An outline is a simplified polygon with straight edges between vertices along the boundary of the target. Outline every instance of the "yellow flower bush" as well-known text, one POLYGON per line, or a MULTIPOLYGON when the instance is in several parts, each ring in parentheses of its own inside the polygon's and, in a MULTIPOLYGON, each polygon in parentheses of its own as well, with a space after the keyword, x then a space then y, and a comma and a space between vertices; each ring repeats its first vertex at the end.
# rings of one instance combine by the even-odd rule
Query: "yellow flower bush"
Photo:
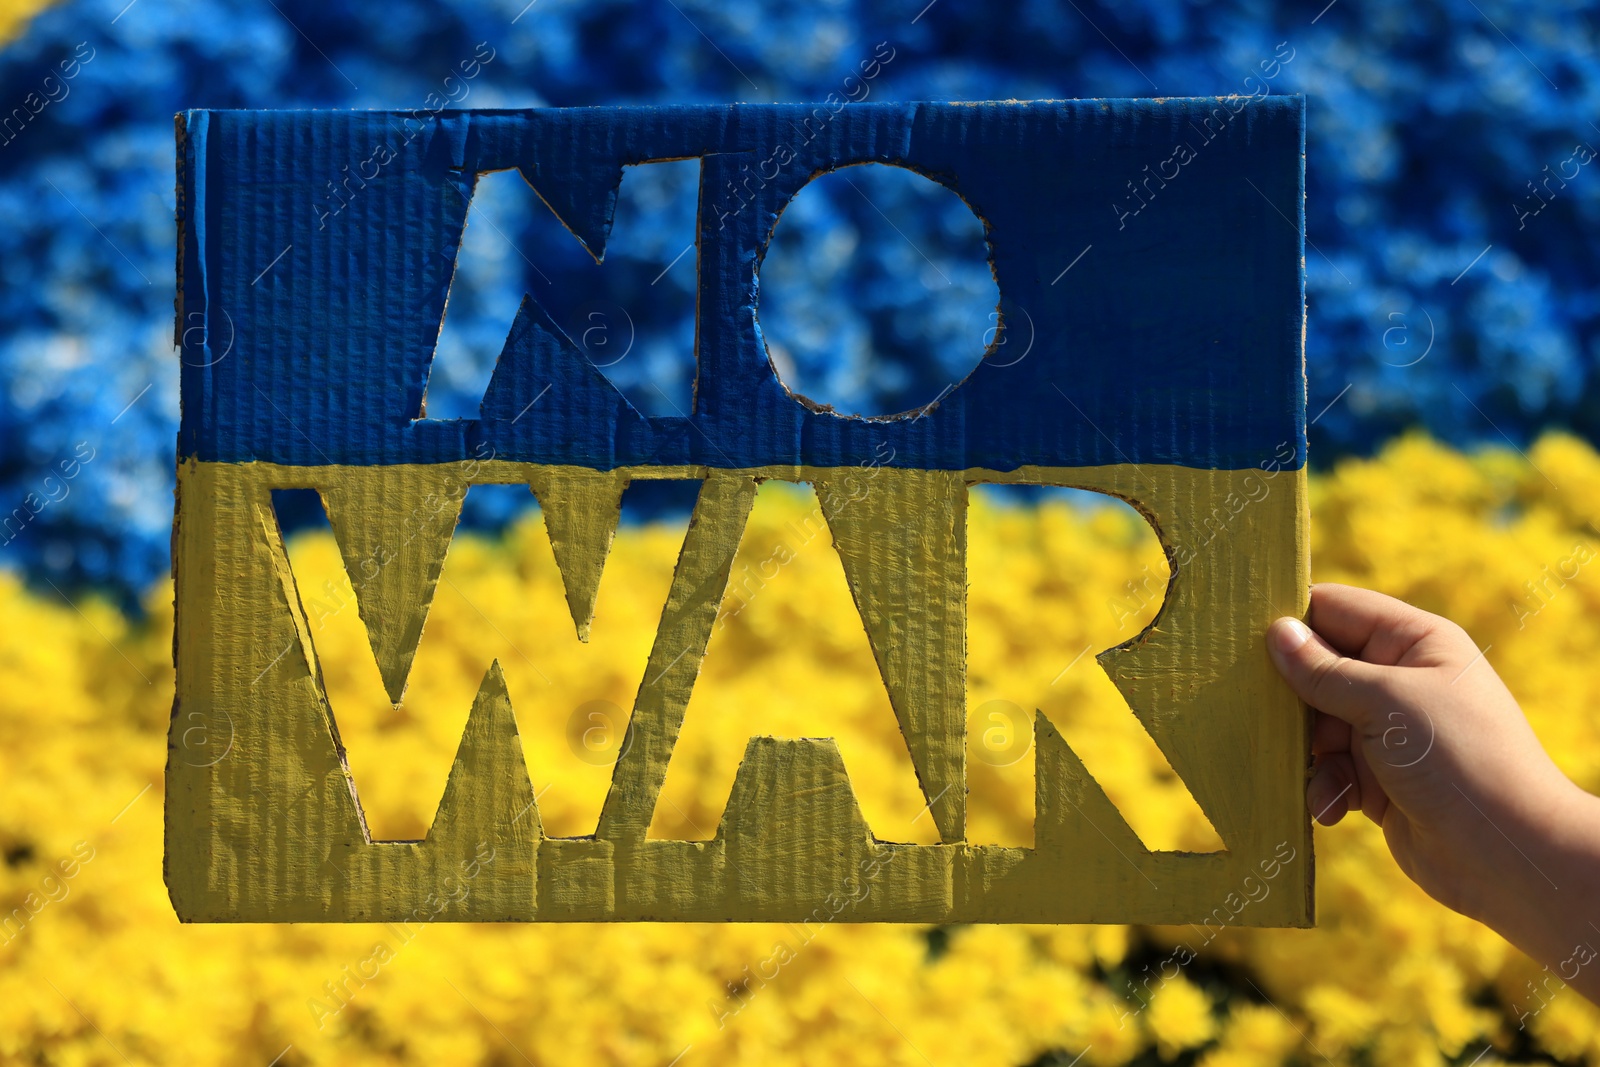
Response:
MULTIPOLYGON (((421 926, 183 926, 175 920, 162 882, 161 777, 172 705, 170 589, 153 590, 143 622, 91 601, 36 594, 0 574, 0 1062, 34 1064, 847 1064, 966 1065, 1194 1063, 1215 1067, 1300 1063, 1408 1065, 1600 1060, 1600 1014, 1489 931, 1434 904, 1398 874, 1377 830, 1358 818, 1317 834, 1317 930, 1227 930, 1209 942, 1193 928, 847 926, 802 933, 781 925, 421 926)), ((591 644, 577 642, 538 514, 496 541, 462 533, 452 546, 403 705, 389 706, 331 538, 313 532, 289 547, 361 798, 376 835, 413 838, 426 832, 477 685, 490 659, 502 662, 548 833, 592 831, 681 539, 682 522, 625 527, 605 572, 591 644)), ((1600 671, 1599 567, 1600 457, 1579 441, 1552 435, 1528 451, 1462 455, 1416 437, 1312 480, 1315 576, 1381 588, 1462 622, 1506 679, 1560 765, 1586 788, 1600 791, 1600 671)), ((1044 710, 1150 845, 1216 848, 1215 834, 1095 664, 1091 654, 1133 635, 1157 610, 1167 568, 1151 530, 1128 509, 1026 504, 976 493, 971 520, 972 839, 1030 843, 1032 755, 1012 732, 1008 708, 1044 710)), ((660 836, 711 837, 748 736, 836 736, 865 814, 881 837, 930 840, 909 760, 810 491, 769 484, 761 492, 668 776, 654 830, 660 836)))

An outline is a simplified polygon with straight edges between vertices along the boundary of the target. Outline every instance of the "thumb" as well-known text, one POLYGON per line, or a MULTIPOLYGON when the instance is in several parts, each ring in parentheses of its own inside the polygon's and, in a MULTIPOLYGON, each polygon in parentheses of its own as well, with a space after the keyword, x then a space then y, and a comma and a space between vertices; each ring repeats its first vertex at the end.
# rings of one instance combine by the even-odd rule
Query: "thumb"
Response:
POLYGON ((1341 655, 1298 619, 1285 617, 1275 621, 1267 631, 1267 643, 1276 668, 1300 698, 1311 707, 1341 719, 1361 732, 1377 716, 1379 706, 1392 700, 1383 667, 1341 655))

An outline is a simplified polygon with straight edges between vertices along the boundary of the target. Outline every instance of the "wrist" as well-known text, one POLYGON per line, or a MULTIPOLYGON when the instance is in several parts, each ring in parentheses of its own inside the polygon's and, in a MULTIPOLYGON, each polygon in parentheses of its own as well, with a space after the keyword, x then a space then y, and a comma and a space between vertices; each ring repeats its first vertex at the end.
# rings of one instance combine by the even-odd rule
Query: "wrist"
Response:
POLYGON ((1600 799, 1576 786, 1553 766, 1540 788, 1522 790, 1515 805, 1487 829, 1485 847, 1476 878, 1469 880, 1479 891, 1463 901, 1465 913, 1492 928, 1535 959, 1545 962, 1568 955, 1577 941, 1592 941, 1600 947, 1600 933, 1588 924, 1587 902, 1600 899, 1600 799))

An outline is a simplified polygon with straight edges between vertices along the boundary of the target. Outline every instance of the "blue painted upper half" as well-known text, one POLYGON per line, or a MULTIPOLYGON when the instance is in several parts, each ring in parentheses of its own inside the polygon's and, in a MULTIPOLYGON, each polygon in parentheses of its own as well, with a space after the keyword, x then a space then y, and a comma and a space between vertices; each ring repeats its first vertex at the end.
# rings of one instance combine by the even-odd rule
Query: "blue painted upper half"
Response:
POLYGON ((189 112, 180 121, 181 457, 307 465, 443 462, 471 456, 593 466, 803 464, 834 467, 869 462, 932 469, 1163 463, 1218 469, 1304 464, 1303 99, 1237 98, 965 104, 748 105, 437 112, 189 112), (1009 329, 1028 322, 1033 344, 1023 359, 1007 344, 928 409, 896 419, 863 419, 812 408, 787 392, 767 355, 757 319, 759 262, 779 211, 813 175, 839 166, 871 162, 903 165, 950 186, 984 220, 1009 329), (701 157, 696 406, 682 418, 647 418, 634 411, 563 332, 531 296, 517 313, 476 421, 417 418, 476 174, 515 167, 592 254, 603 254, 624 164, 701 157))

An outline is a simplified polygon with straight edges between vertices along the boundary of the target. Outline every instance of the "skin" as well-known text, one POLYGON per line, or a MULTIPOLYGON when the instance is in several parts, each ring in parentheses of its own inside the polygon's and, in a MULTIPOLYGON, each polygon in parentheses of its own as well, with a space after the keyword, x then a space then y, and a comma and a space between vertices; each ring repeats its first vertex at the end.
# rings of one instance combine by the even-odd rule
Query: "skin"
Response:
POLYGON ((1600 1002, 1600 801, 1579 788, 1559 770, 1541 746, 1515 700, 1463 628, 1379 592, 1323 583, 1314 587, 1307 621, 1280 618, 1268 629, 1267 644, 1280 673, 1314 711, 1313 770, 1306 794, 1310 811, 1326 826, 1357 810, 1381 827, 1393 857, 1404 873, 1437 901, 1489 926, 1550 970, 1526 1007, 1535 1011, 1563 981, 1592 1001, 1600 1002))

